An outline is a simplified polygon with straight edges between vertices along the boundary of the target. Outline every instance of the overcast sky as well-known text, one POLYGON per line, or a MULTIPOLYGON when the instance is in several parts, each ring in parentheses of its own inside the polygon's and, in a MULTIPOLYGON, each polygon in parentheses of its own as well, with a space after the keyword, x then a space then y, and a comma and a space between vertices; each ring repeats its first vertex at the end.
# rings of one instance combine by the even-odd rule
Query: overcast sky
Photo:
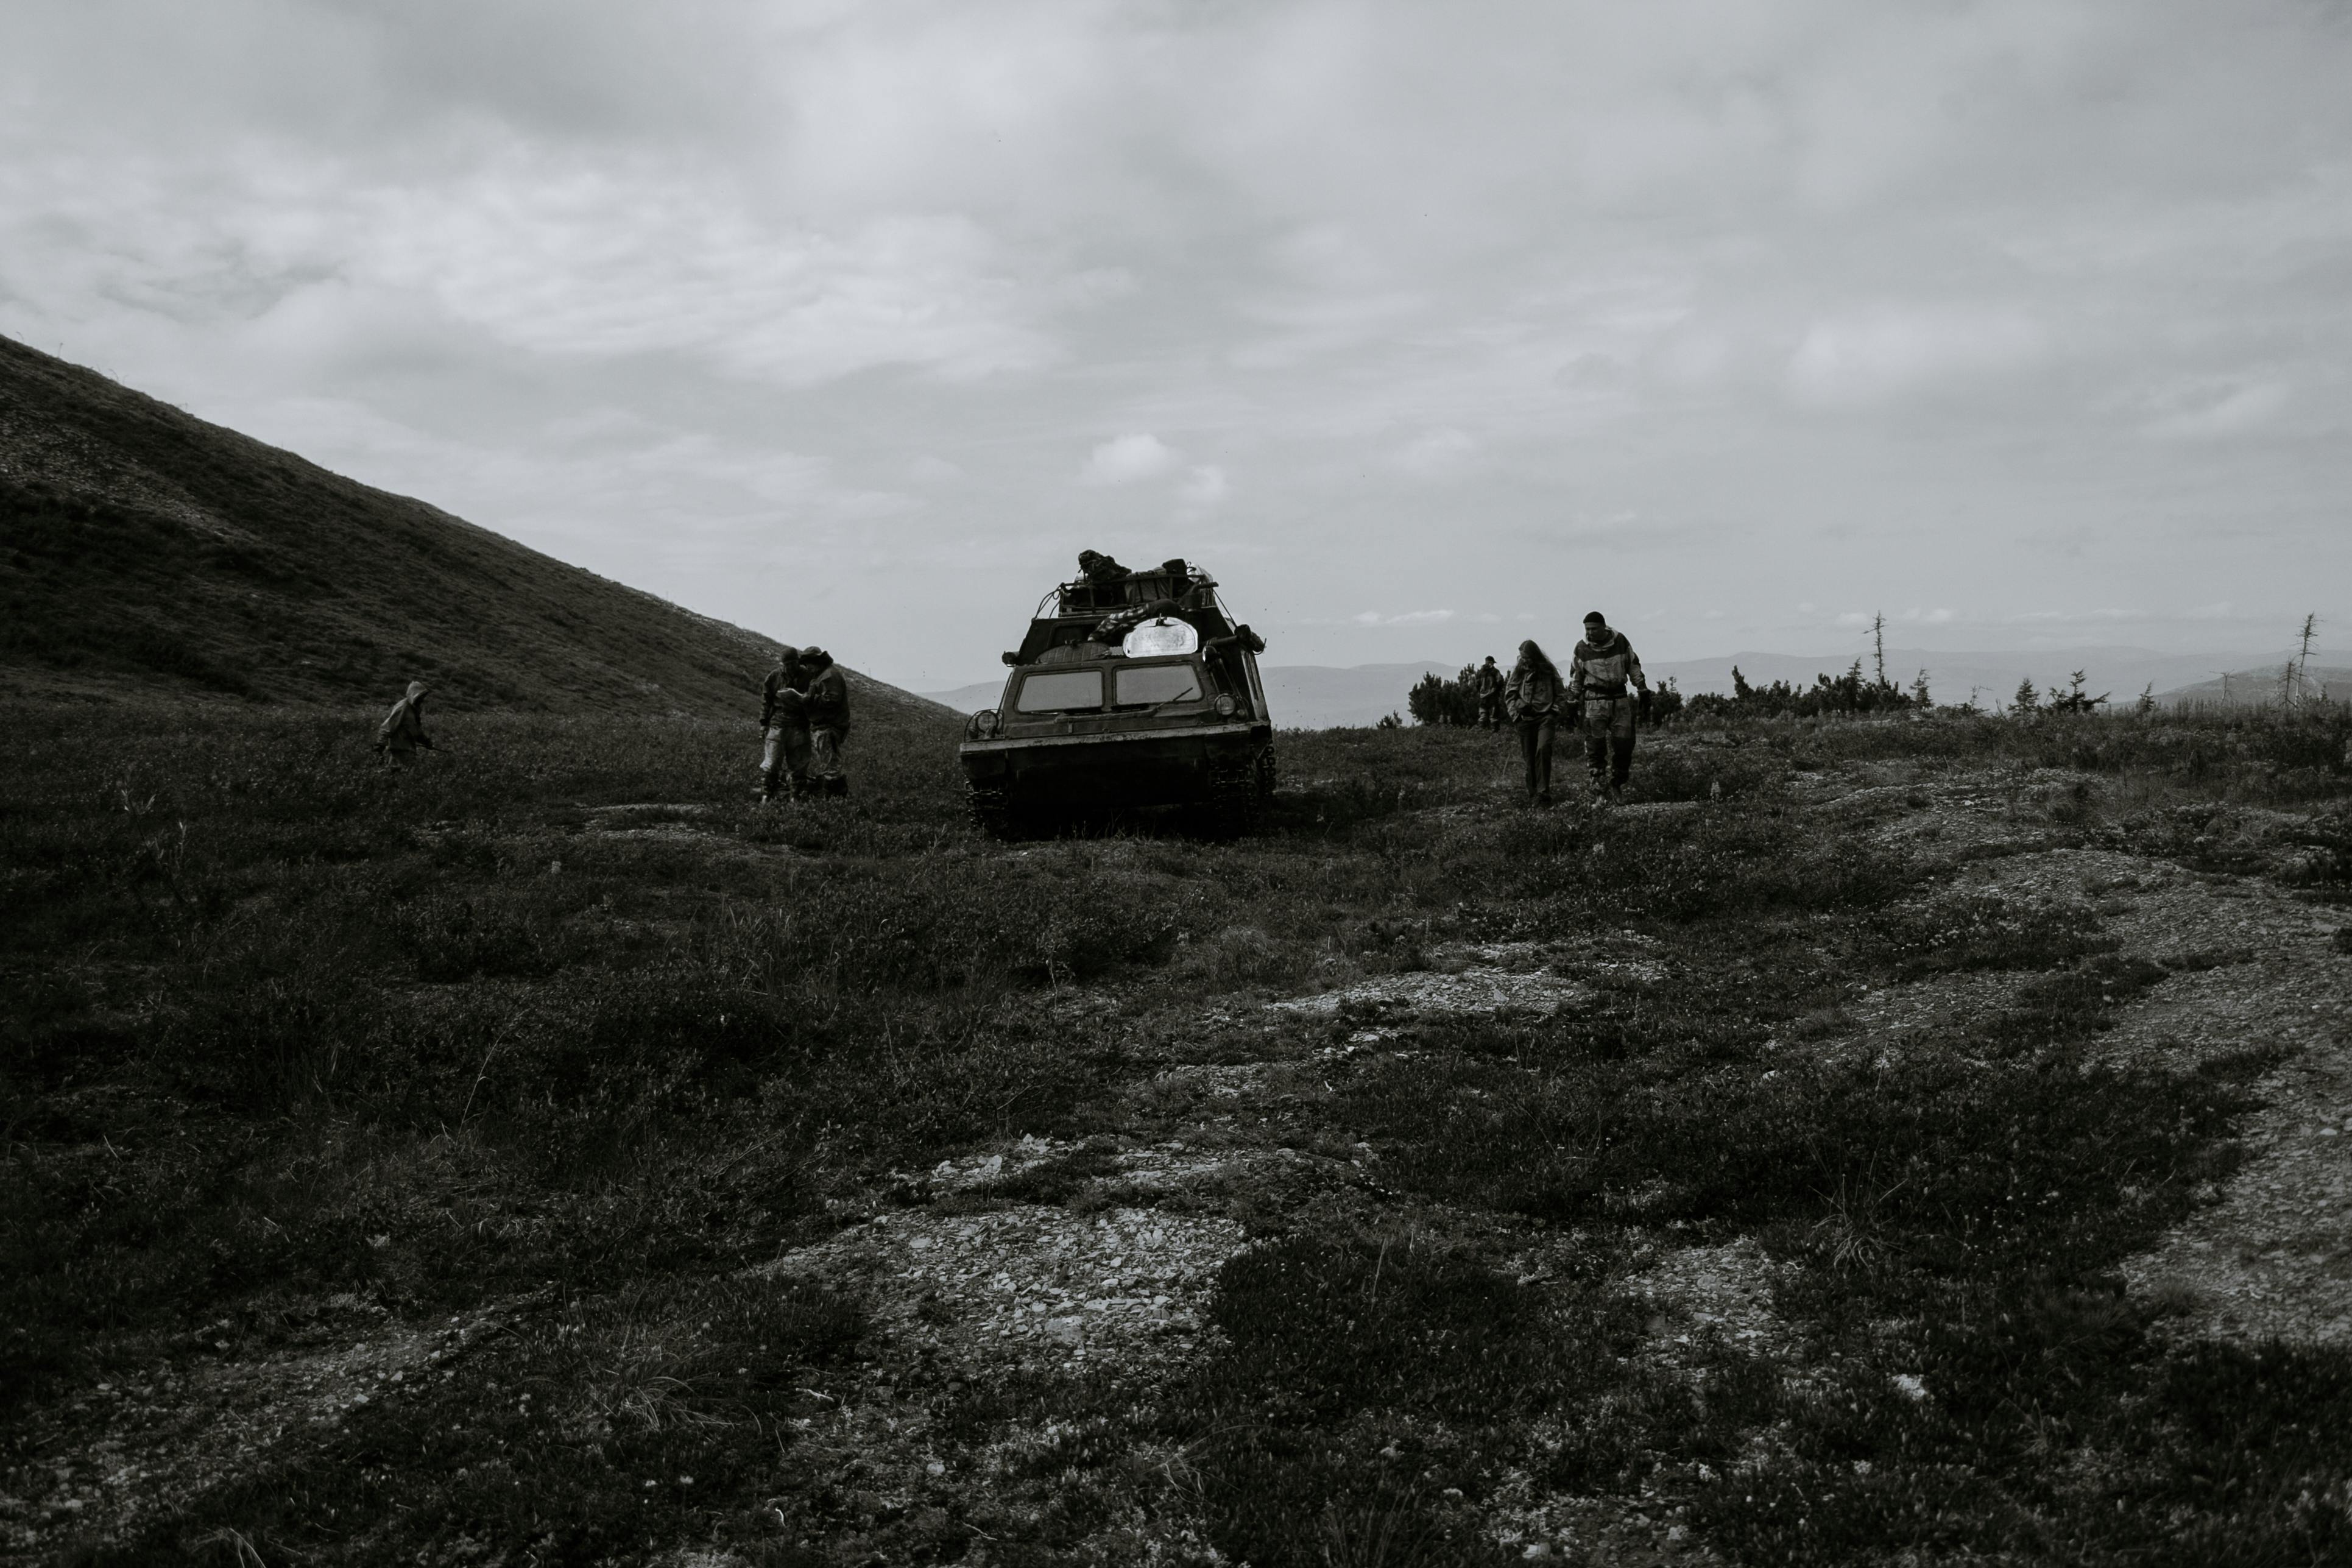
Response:
POLYGON ((1653 658, 1853 648, 1856 619, 1883 607, 1905 644, 2275 647, 2311 609, 2352 649, 2352 15, 2341 0, 1603 3, 784 4, 12 0, 0 54, 0 331, 597 571, 923 689, 987 678, 1040 594, 1088 545, 1137 563, 1181 553, 1208 564, 1283 664, 1500 653, 1529 632, 1565 644, 1587 607, 1606 608, 1653 658))

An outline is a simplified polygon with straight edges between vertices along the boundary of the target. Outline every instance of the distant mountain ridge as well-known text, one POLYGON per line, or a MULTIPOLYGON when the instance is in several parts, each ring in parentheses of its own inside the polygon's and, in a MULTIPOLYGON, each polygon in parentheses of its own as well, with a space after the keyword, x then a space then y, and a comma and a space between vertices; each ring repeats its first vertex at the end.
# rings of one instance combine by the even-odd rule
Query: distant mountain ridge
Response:
MULTIPOLYGON (((559 710, 593 707, 725 716, 750 712, 776 643, 559 561, 425 503, 373 489, 0 336, 0 692, 102 698, 159 692, 292 701, 390 700, 411 678, 433 684, 445 703, 559 710)), ((852 693, 867 712, 946 722, 938 706, 851 671, 852 693)))
MULTIPOLYGON (((2166 704, 2205 703, 2247 706, 2275 703, 2282 697, 2284 657, 2263 667, 2231 670, 2226 674, 2157 694, 2166 704)), ((2312 663, 2303 673, 2302 692, 2305 696, 2339 701, 2352 700, 2352 667, 2312 663)))

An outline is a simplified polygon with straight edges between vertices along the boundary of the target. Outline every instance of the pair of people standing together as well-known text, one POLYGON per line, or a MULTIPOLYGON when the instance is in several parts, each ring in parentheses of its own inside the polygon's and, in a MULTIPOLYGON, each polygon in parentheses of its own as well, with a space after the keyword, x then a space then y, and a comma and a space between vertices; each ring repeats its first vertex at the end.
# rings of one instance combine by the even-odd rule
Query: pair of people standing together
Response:
POLYGON ((782 788, 796 798, 813 795, 846 795, 847 785, 840 753, 850 723, 845 678, 828 652, 819 647, 802 649, 787 646, 780 649, 777 667, 764 680, 761 722, 765 740, 761 767, 761 800, 773 800, 782 788))
POLYGON ((1561 719, 1584 729, 1588 765, 1596 793, 1617 795, 1629 777, 1634 744, 1636 712, 1647 712, 1651 696, 1640 661, 1624 635, 1610 627, 1597 610, 1584 617, 1584 637, 1576 644, 1566 679, 1534 640, 1521 643, 1514 667, 1503 684, 1504 702, 1517 732, 1525 763, 1527 788, 1533 805, 1551 804, 1550 776, 1555 730, 1561 719))

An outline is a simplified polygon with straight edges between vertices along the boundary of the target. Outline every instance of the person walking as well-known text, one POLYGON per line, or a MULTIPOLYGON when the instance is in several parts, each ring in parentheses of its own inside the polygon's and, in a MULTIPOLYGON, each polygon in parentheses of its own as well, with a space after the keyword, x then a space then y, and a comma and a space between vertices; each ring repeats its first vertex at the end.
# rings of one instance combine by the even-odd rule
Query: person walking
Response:
POLYGON ((808 773, 813 745, 805 709, 806 677, 799 649, 787 644, 779 650, 776 668, 763 681, 761 725, 764 742, 761 771, 762 801, 773 801, 781 785, 795 799, 809 794, 808 773))
POLYGON ((1499 728, 1505 680, 1494 657, 1489 654, 1473 677, 1473 690, 1476 702, 1476 722, 1491 732, 1499 728))
POLYGON ((1551 805, 1550 780, 1554 735, 1563 688, 1559 670, 1533 640, 1523 641, 1505 688, 1511 720, 1517 729, 1525 765, 1526 785, 1531 804, 1543 807, 1551 805))
POLYGON ((392 767, 404 768, 410 764, 416 747, 433 749, 434 743, 422 726, 423 703, 430 689, 422 680, 411 680, 402 700, 395 703, 379 727, 373 750, 392 767))
POLYGON ((1584 636, 1573 650, 1568 683, 1569 699, 1578 710, 1584 732, 1588 767, 1596 794, 1617 796, 1628 781, 1634 748, 1636 710, 1646 717, 1652 700, 1641 662, 1625 636, 1609 626, 1602 613, 1595 611, 1584 617, 1584 636))
POLYGON ((803 653, 803 662, 811 673, 805 689, 805 708, 811 747, 809 773, 812 791, 830 796, 844 796, 849 792, 840 752, 850 725, 847 689, 844 673, 825 650, 813 647, 803 653))

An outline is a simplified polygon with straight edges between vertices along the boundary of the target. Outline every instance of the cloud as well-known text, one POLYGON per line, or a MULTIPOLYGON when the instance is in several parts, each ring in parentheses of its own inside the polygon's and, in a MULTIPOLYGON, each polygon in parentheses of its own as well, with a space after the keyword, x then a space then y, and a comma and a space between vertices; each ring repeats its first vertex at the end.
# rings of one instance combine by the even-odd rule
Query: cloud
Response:
POLYGON ((2147 435, 2159 439, 2211 440, 2242 434, 2269 424, 2289 401, 2288 388, 2276 383, 2254 383, 2208 394, 2192 405, 2152 420, 2144 427, 2147 435))
POLYGON ((1366 627, 1414 626, 1441 625, 1456 618, 1453 609, 1428 609, 1391 614, 1370 610, 1360 613, 1352 618, 1352 625, 1366 627))
POLYGON ((1176 467, 1180 455, 1154 436, 1141 432, 1119 435, 1095 446, 1081 471, 1081 482, 1097 485, 1123 485, 1160 476, 1176 467))
POLYGON ((1954 307, 1879 306, 1814 321, 1787 365, 1787 385, 1800 403, 1816 405, 1848 405, 1878 402, 1943 384, 2021 371, 2047 353, 2045 335, 2032 320, 2015 310, 1954 307))
MULTIPOLYGON (((281 0, 19 0, 0 58, 0 329, 180 404, 628 575, 639 558, 713 563, 647 584, 711 613, 772 613, 775 595, 740 581, 747 533, 845 607, 805 635, 846 646, 867 572, 937 563, 877 664, 985 674, 1000 641, 971 599, 1027 600, 1082 542, 1137 558, 1197 553, 1264 623, 1276 599, 1483 606, 1539 563, 1610 604, 1665 580, 1685 605, 1958 602, 1984 626, 2042 603, 2231 603, 2280 620, 2318 584, 2349 584, 2352 395, 2352 33, 2325 5, 2008 0, 1906 9, 1849 0, 1472 9, 1278 0, 1245 6, 632 4, 620 0, 285 5, 281 0)), ((1746 629, 1691 609, 1658 622, 1644 653, 1746 629)), ((1360 634, 1329 612, 1283 655, 1309 663, 1360 634)), ((1833 628, 1811 609, 1769 631, 1811 650, 1833 628)), ((2171 611, 2147 636, 2220 634, 2171 611)))
POLYGON ((1461 470, 1476 449, 1476 442, 1465 431, 1451 426, 1426 431, 1396 450, 1391 459, 1391 466, 1407 474, 1426 479, 1461 470))
POLYGON ((53 259, 62 275, 10 279, 68 310, 89 310, 107 294, 184 323, 241 324, 259 343, 331 368, 367 343, 395 344, 418 332, 563 361, 684 355, 717 375, 808 387, 887 365, 961 383, 1044 366, 1058 353, 1035 319, 1047 304, 1007 277, 993 237, 966 216, 925 214, 872 215, 825 227, 776 215, 730 174, 648 149, 630 155, 562 146, 498 148, 446 179, 374 184, 307 148, 287 148, 255 164, 183 180, 149 160, 95 187, 81 172, 36 166, 0 174, 5 208, 69 226, 96 254, 74 264, 31 250, 29 267, 53 259))
POLYGON ((1189 505, 1198 508, 1211 507, 1222 502, 1228 495, 1229 486, 1223 468, 1212 465, 1200 465, 1192 468, 1180 492, 1180 498, 1189 505))
POLYGON ((560 155, 496 159, 462 183, 427 191, 393 190, 361 203, 355 219, 362 270, 394 288, 431 297, 450 318, 524 349, 562 355, 632 355, 661 351, 698 353, 731 374, 811 385, 881 365, 908 365, 958 380, 1043 364, 1054 351, 1022 317, 1017 291, 996 272, 991 237, 966 217, 898 214, 833 230, 796 226, 764 215, 730 181, 657 157, 590 163, 560 155))

